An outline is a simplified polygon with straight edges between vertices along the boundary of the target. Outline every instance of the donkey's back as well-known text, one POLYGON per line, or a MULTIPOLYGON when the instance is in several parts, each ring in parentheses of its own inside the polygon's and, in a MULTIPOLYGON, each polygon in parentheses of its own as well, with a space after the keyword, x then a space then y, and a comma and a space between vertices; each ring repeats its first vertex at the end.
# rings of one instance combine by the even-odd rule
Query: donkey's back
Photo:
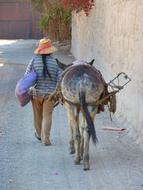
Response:
POLYGON ((61 83, 62 89, 62 93, 65 99, 73 103, 79 103, 79 98, 82 93, 84 93, 86 103, 93 103, 97 101, 100 97, 104 89, 104 82, 101 73, 96 69, 92 66, 88 64, 82 64, 78 65, 75 65, 70 68, 69 72, 66 73, 62 81, 62 85, 61 83))

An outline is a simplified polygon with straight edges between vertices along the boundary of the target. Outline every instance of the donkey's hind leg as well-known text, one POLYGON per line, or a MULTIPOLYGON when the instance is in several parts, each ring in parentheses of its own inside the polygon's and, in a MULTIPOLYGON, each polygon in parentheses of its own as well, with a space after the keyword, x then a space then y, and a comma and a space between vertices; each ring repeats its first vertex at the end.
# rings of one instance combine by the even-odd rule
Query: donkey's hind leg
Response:
POLYGON ((70 140, 70 153, 74 153, 75 150, 75 164, 79 164, 80 162, 80 138, 79 123, 79 115, 77 107, 73 105, 66 103, 66 107, 67 111, 68 119, 69 122, 71 135, 70 140))
POLYGON ((70 127, 70 135, 69 146, 69 150, 70 154, 74 154, 75 152, 74 142, 73 133, 72 116, 71 118, 72 112, 71 107, 66 101, 64 105, 67 111, 68 122, 70 127))
MULTIPOLYGON (((89 156, 89 145, 90 137, 87 125, 85 122, 83 137, 84 135, 84 144, 83 159, 83 168, 84 170, 88 170, 90 169, 89 156)), ((93 121, 94 123, 94 120, 96 112, 96 108, 90 106, 89 108, 88 106, 88 108, 91 118, 93 121)))
POLYGON ((81 124, 80 131, 81 137, 80 146, 80 150, 81 160, 83 160, 84 146, 84 131, 86 126, 86 122, 84 116, 83 118, 81 114, 81 124))

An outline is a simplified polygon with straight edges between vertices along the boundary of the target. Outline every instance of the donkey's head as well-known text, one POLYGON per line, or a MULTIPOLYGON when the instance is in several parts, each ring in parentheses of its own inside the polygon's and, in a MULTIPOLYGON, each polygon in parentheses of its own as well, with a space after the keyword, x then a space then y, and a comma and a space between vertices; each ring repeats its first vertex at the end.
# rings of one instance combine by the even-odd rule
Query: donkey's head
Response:
POLYGON ((75 65, 87 65, 85 64, 93 65, 94 61, 94 58, 92 61, 88 62, 87 62, 83 60, 77 60, 73 62, 72 63, 67 65, 61 62, 57 59, 56 59, 58 66, 63 70, 67 69, 68 68, 75 65))

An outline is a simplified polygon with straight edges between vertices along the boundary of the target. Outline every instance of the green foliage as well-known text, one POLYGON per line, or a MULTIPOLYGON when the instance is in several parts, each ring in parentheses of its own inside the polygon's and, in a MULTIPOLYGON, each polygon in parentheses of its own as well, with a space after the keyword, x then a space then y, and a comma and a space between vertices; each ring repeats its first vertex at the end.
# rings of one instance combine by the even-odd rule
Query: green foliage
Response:
POLYGON ((52 20, 54 20, 54 16, 52 12, 53 11, 48 10, 47 13, 46 13, 42 15, 41 14, 41 19, 40 24, 41 28, 46 29, 48 25, 49 25, 52 20))
POLYGON ((54 32, 56 37, 54 37, 59 39, 66 38, 70 38, 71 28, 71 11, 67 9, 65 9, 63 5, 62 0, 31 0, 32 3, 36 10, 40 12, 41 16, 40 26, 44 31, 45 35, 50 33, 54 32), (64 32, 65 34, 62 33, 64 32))
POLYGON ((55 21, 58 23, 56 24, 63 22, 63 24, 68 25, 72 24, 71 23, 71 16, 70 12, 66 11, 63 7, 56 7, 53 9, 49 9, 44 13, 41 14, 41 19, 40 26, 45 29, 50 23, 55 21))

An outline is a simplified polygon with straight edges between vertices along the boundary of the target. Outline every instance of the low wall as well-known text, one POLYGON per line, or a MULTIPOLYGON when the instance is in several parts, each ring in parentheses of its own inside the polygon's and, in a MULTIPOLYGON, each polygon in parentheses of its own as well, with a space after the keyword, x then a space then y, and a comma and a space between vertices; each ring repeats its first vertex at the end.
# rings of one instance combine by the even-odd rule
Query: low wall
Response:
POLYGON ((118 73, 122 71, 127 73, 131 78, 132 80, 117 97, 117 109, 116 116, 122 120, 123 124, 128 125, 130 134, 136 138, 139 143, 143 142, 143 75, 143 24, 142 20, 143 16, 143 1, 139 0, 96 0, 96 5, 90 13, 89 17, 86 17, 82 11, 78 14, 73 13, 72 22, 72 52, 74 56, 78 59, 84 59, 88 61, 95 57, 95 65, 102 73, 106 81, 107 82, 113 78, 118 73))

